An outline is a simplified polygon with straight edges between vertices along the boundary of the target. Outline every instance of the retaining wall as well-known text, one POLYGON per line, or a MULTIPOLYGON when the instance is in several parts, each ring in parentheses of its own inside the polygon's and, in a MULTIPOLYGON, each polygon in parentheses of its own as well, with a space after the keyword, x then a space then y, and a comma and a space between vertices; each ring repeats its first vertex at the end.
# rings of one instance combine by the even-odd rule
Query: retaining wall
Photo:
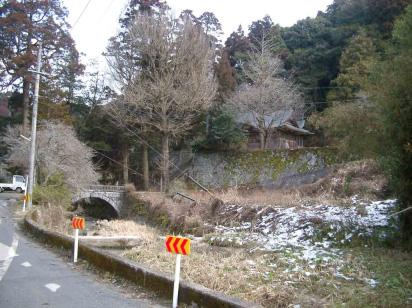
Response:
POLYGON ((278 189, 300 185, 313 183, 319 179, 327 175, 330 167, 335 164, 343 162, 334 149, 326 148, 319 148, 313 149, 303 148, 305 149, 291 150, 265 151, 242 153, 223 152, 217 153, 202 153, 194 155, 193 161, 188 170, 188 174, 204 185, 210 188, 226 187, 240 185, 249 185, 274 189, 278 189))

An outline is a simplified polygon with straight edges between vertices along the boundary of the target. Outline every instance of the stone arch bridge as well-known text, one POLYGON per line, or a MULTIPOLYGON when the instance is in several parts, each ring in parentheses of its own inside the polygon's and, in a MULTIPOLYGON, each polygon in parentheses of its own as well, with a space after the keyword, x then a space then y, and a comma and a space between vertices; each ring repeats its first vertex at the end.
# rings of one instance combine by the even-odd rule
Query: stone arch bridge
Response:
POLYGON ((121 213, 124 206, 124 199, 125 191, 124 186, 97 185, 92 185, 85 188, 84 190, 73 196, 72 201, 73 204, 78 202, 82 200, 89 200, 93 198, 99 199, 104 201, 115 210, 119 218, 121 213))

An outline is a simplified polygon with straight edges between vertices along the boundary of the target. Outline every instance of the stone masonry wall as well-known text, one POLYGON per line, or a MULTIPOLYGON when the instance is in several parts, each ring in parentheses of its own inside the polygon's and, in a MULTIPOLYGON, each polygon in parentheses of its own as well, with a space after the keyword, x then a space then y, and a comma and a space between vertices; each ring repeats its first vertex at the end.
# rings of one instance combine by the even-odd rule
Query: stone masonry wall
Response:
POLYGON ((312 183, 328 174, 328 170, 332 165, 343 162, 338 157, 336 150, 327 148, 317 149, 306 149, 292 150, 264 151, 245 153, 231 153, 227 152, 213 153, 203 153, 194 155, 193 161, 188 170, 188 174, 207 187, 212 188, 224 187, 240 185, 250 185, 263 187, 271 189, 277 189, 299 185, 312 183))

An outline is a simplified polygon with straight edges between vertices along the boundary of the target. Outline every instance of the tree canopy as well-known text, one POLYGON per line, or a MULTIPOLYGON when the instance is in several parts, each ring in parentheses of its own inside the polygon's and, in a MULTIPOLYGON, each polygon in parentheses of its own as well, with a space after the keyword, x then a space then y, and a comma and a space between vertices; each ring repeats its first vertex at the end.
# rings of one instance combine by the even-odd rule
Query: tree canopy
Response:
POLYGON ((2 2, 0 9, 0 44, 2 51, 0 55, 0 82, 3 87, 16 86, 23 94, 23 130, 28 130, 28 117, 31 86, 35 78, 28 69, 34 69, 39 42, 43 44, 43 52, 42 59, 45 71, 51 74, 52 78, 43 86, 43 94, 47 94, 42 103, 49 104, 72 103, 77 78, 83 71, 83 66, 79 64, 79 56, 69 32, 69 25, 65 22, 68 13, 59 0, 26 1, 16 0, 7 0, 2 2))

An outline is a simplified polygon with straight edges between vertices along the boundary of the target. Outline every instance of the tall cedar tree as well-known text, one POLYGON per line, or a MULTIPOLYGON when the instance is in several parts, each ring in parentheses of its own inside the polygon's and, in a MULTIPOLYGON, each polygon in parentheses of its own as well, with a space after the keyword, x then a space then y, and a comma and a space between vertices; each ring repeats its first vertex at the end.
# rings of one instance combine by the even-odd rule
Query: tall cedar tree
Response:
POLYGON ((232 92, 237 85, 236 73, 236 69, 231 66, 229 60, 227 51, 223 51, 221 56, 218 61, 219 62, 215 65, 215 69, 219 85, 218 90, 218 99, 220 103, 224 102, 225 98, 229 97, 232 92))
MULTIPOLYGON (((74 42, 71 37, 68 31, 69 27, 65 20, 67 16, 67 11, 61 4, 59 0, 29 0, 25 1, 19 0, 5 0, 0 8, 0 45, 2 51, 0 55, 1 81, 1 86, 6 87, 13 85, 21 87, 23 95, 23 129, 27 131, 28 127, 28 123, 30 92, 30 87, 35 77, 27 70, 35 68, 36 54, 40 41, 43 45, 43 60, 45 63, 45 68, 56 69, 56 65, 64 63, 69 65, 66 77, 72 77, 66 79, 65 82, 69 81, 82 72, 82 68, 78 63, 78 54, 74 46, 74 42), (70 54, 70 59, 67 58, 67 54, 70 54)), ((66 84, 70 90, 71 86, 66 84)))
POLYGON ((249 38, 245 36, 244 31, 240 25, 235 33, 234 31, 227 39, 225 43, 226 49, 230 63, 232 67, 236 68, 237 72, 237 79, 239 83, 244 80, 244 76, 242 73, 240 65, 247 59, 249 53, 252 49, 249 38))

